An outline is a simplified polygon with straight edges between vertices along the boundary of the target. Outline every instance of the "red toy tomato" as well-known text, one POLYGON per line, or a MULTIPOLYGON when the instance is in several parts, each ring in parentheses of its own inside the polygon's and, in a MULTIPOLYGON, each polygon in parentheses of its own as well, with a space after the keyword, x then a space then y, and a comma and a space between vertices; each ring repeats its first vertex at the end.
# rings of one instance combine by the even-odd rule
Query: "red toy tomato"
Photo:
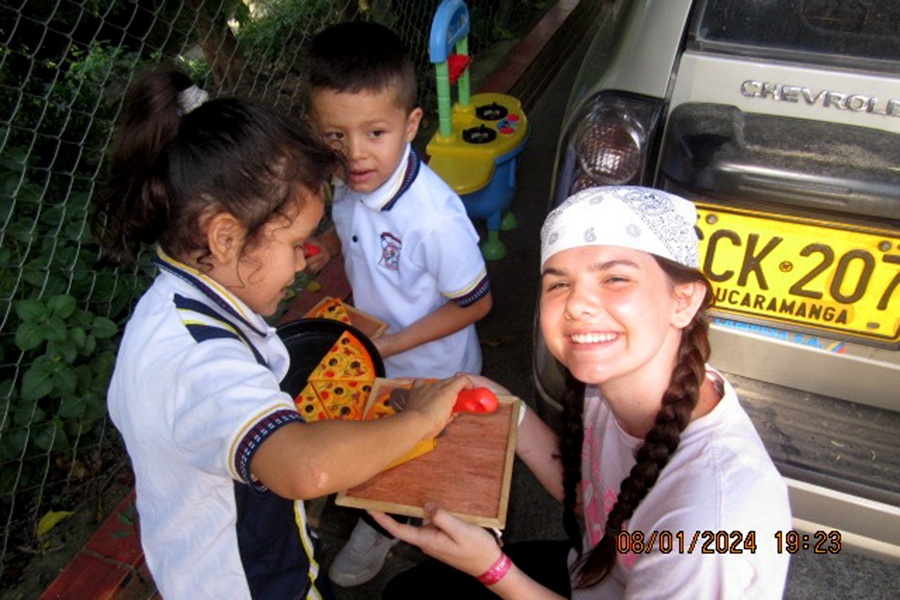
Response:
POLYGON ((497 397, 490 389, 482 387, 469 390, 464 390, 459 393, 453 412, 486 413, 495 411, 498 406, 498 401, 497 397))

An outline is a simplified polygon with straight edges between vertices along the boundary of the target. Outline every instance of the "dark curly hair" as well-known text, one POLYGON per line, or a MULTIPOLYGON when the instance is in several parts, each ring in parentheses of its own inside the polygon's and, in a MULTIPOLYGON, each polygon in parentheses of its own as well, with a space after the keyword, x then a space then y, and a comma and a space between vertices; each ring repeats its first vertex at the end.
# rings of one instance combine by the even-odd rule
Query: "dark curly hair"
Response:
POLYGON ((231 213, 247 230, 244 254, 254 247, 264 224, 279 216, 285 216, 295 203, 320 192, 323 184, 340 165, 341 157, 319 139, 305 123, 252 100, 232 98, 212 99, 183 115, 179 95, 194 84, 184 72, 174 66, 158 65, 138 81, 127 96, 111 160, 107 194, 95 199, 94 235, 105 251, 108 262, 134 261, 142 245, 158 243, 165 252, 177 258, 196 256, 201 264, 209 252, 202 226, 204 218, 223 212, 231 213))
POLYGON ((567 535, 578 550, 579 558, 574 567, 577 572, 577 588, 589 588, 601 582, 611 571, 616 558, 615 540, 625 521, 629 519, 656 481, 680 443, 680 436, 690 421, 691 414, 697 404, 709 354, 707 310, 712 306, 714 298, 708 280, 698 271, 666 259, 653 256, 674 284, 696 282, 705 286, 705 296, 700 308, 691 323, 683 329, 674 370, 653 426, 636 452, 636 464, 621 484, 617 502, 608 516, 604 537, 588 554, 582 554, 582 539, 575 511, 577 500, 576 487, 581 479, 581 457, 584 432, 583 414, 585 384, 577 380, 566 369, 566 392, 563 398, 562 431, 559 450, 563 468, 564 505, 563 524, 567 535))

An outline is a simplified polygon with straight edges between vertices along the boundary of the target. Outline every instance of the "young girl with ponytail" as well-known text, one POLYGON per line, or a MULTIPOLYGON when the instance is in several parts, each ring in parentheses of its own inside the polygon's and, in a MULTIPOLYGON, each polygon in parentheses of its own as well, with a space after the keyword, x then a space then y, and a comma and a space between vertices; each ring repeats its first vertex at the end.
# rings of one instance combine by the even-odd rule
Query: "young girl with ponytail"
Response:
POLYGON ((415 389, 406 410, 395 418, 369 422, 329 421, 306 423, 279 384, 289 370, 289 354, 276 332, 263 318, 273 314, 306 261, 303 245, 323 215, 322 186, 341 161, 303 122, 282 116, 273 108, 238 98, 208 99, 181 70, 161 66, 139 80, 129 94, 112 158, 110 192, 97 202, 96 234, 110 259, 133 260, 146 244, 155 246, 158 276, 137 304, 124 332, 108 394, 110 416, 122 435, 133 466, 142 546, 154 581, 165 600, 316 600, 332 597, 317 557, 318 541, 307 520, 303 500, 333 493, 369 479, 425 438, 435 437, 447 423, 457 395, 469 382, 462 376, 415 389))
POLYGON ((380 512, 372 515, 389 531, 457 570, 430 560, 391 581, 382 598, 571 598, 599 600, 626 598, 731 598, 778 599, 783 593, 789 558, 776 552, 774 533, 792 527, 786 488, 731 385, 708 364, 707 312, 712 300, 709 283, 698 270, 697 212, 692 202, 658 190, 633 187, 601 187, 580 191, 548 215, 542 230, 540 324, 547 348, 568 369, 562 431, 559 436, 529 410, 520 426, 516 452, 552 496, 564 503, 564 527, 570 543, 532 542, 499 549, 492 536, 436 507, 428 507, 430 522, 422 528, 399 524, 380 512))

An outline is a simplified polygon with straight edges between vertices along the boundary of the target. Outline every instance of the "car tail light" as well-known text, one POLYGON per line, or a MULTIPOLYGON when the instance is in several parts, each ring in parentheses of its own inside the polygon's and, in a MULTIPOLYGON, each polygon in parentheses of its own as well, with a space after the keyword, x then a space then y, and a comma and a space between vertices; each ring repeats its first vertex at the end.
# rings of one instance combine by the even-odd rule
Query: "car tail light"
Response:
POLYGON ((663 105, 662 101, 625 93, 603 92, 591 99, 573 122, 564 141, 564 150, 557 173, 557 182, 553 205, 557 205, 570 195, 585 188, 603 185, 629 185, 650 184, 653 178, 651 152, 658 144, 656 131, 663 105))

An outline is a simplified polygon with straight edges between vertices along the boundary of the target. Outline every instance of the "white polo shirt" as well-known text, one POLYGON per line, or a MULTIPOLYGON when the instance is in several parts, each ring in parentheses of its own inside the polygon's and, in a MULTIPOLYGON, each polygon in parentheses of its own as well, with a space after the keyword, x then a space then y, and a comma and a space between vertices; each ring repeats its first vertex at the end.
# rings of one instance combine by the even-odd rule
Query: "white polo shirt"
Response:
POLYGON ((276 331, 213 280, 160 253, 160 274, 139 302, 126 328, 107 397, 111 418, 123 437, 133 465, 142 543, 153 579, 166 600, 275 599, 322 598, 315 581, 320 567, 314 557, 315 538, 308 526, 302 502, 281 498, 257 483, 251 483, 250 465, 253 455, 268 436, 286 424, 301 421, 290 396, 280 390, 279 383, 289 367, 289 356, 276 331))
MULTIPOLYGON (((345 267, 356 307, 388 323, 388 334, 405 328, 441 307, 446 301, 454 301, 464 308, 484 296, 490 289, 485 263, 478 246, 478 236, 459 197, 408 147, 397 169, 383 185, 369 194, 357 193, 342 184, 337 185, 332 215, 345 257, 345 267)), ((387 377, 447 377, 459 372, 481 373, 482 357, 475 326, 471 324, 458 332, 385 359, 387 377)))

